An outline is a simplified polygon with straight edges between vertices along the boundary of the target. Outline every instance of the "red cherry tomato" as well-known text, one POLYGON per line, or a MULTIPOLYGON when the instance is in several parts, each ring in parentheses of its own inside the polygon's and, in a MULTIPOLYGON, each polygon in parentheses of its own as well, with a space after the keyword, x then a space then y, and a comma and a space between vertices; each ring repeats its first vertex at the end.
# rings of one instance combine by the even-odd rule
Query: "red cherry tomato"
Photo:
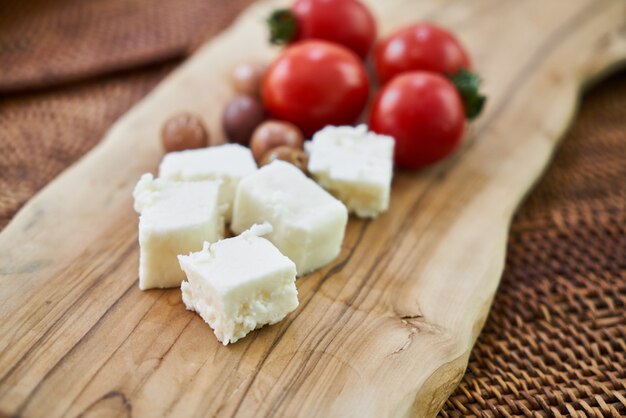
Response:
POLYGON ((460 144, 465 124, 465 117, 463 105, 459 94, 453 84, 445 77, 436 73, 417 71, 403 74, 396 77, 381 90, 374 101, 370 118, 370 128, 375 132, 391 136, 395 139, 394 157, 397 167, 413 169, 421 167, 437 162, 451 153, 460 144))
POLYGON ((297 34, 295 39, 317 39, 324 40, 342 45, 353 51, 363 59, 367 56, 376 38, 376 24, 374 18, 368 8, 358 0, 297 0, 291 8, 297 19, 297 34))
POLYGON ((446 74, 452 74, 462 69, 471 69, 471 64, 467 53, 459 41, 448 31, 432 24, 426 23, 421 23, 402 28, 385 39, 375 48, 375 66, 380 82, 384 83, 403 72, 420 70, 436 72, 446 74))
POLYGON ((300 128, 306 136, 310 136, 318 130, 327 125, 343 125, 353 123, 365 107, 369 92, 369 84, 364 65, 354 53, 338 45, 320 41, 302 41, 289 47, 270 65, 263 79, 261 92, 265 108, 274 118, 291 122, 300 128))

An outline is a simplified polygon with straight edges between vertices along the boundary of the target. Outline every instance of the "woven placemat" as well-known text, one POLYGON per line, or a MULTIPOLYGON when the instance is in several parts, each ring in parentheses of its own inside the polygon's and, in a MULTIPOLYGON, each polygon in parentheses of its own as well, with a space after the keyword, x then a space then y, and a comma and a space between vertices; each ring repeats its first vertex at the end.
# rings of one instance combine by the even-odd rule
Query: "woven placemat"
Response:
POLYGON ((441 415, 445 417, 484 416, 544 416, 615 417, 626 416, 626 71, 605 81, 586 96, 573 125, 546 174, 519 210, 511 227, 505 272, 486 324, 473 350, 467 371, 460 385, 445 405, 441 415))
MULTIPOLYGON (((626 72, 604 82, 586 96, 580 113, 548 172, 517 213, 511 229, 506 270, 489 317, 473 351, 465 377, 440 414, 446 417, 477 416, 626 416, 626 72)), ((0 2, 0 60, 3 64, 0 93, 13 92, 0 98, 0 228, 4 227, 16 212, 35 192, 95 145, 113 121, 154 86, 178 62, 173 59, 196 45, 199 40, 225 27, 248 2, 241 0, 142 0, 68 0, 58 1, 0 2), (151 7, 162 7, 169 12, 156 13, 151 7), (34 34, 21 40, 20 32, 34 34)))

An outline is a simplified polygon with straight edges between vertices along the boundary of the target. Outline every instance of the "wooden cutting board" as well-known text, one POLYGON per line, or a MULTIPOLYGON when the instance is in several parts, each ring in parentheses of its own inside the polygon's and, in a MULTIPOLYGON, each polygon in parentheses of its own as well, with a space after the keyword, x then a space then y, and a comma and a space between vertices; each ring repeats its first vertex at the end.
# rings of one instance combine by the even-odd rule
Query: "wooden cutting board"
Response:
POLYGON ((421 172, 395 174, 390 212, 374 221, 351 220, 340 257, 322 270, 297 281, 301 306, 281 323, 260 329, 236 344, 224 348, 198 316, 185 310, 178 290, 140 292, 137 286, 137 215, 132 211, 131 191, 141 172, 155 171, 162 154, 157 134, 164 119, 180 110, 192 110, 205 115, 215 138, 221 139, 218 123, 222 106, 232 93, 226 80, 232 65, 253 58, 268 59, 276 52, 266 45, 262 21, 277 2, 256 3, 227 31, 209 43, 113 126, 101 144, 32 199, 0 235, 0 413, 27 416, 253 416, 370 417, 435 415, 463 375, 470 350, 482 326, 502 273, 509 222, 518 204, 543 171, 575 111, 581 86, 626 59, 626 3, 622 0, 486 0, 460 1, 370 0, 384 35, 397 26, 420 20, 433 20, 453 29, 470 49, 489 96, 486 113, 471 127, 462 149, 444 163, 421 172))

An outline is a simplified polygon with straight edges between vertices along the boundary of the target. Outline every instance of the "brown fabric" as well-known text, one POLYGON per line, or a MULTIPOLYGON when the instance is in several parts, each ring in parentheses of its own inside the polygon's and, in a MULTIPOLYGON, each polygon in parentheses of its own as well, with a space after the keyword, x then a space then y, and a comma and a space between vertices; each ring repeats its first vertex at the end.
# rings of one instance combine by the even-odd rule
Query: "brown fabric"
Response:
POLYGON ((16 212, 28 199, 62 171, 95 146, 112 123, 152 88, 174 66, 171 64, 148 68, 90 82, 47 91, 0 98, 0 229, 5 226, 16 212))
POLYGON ((252 0, 27 0, 9 0, 0 3, 0 229, 4 227, 23 204, 48 182, 95 145, 114 121, 153 87, 181 58, 182 54, 193 49, 204 39, 224 29, 252 0))
POLYGON ((190 51, 203 36, 213 34, 231 20, 250 0, 32 0, 5 0, 0 2, 0 92, 20 90, 82 79, 107 72, 139 66, 182 56, 190 51))
MULTIPOLYGON (((603 83, 585 98, 580 114, 544 179, 521 207, 511 229, 506 271, 489 317, 471 357, 467 374, 440 414, 445 417, 484 416, 626 416, 626 72, 603 83)), ((113 121, 155 85, 177 63, 171 59, 190 49, 198 40, 225 27, 248 1, 240 0, 41 0, 19 1, 0 2, 0 95, 0 154, 0 228, 4 227, 15 213, 36 191, 95 145, 113 121), (66 84, 82 78, 83 82, 66 84)))

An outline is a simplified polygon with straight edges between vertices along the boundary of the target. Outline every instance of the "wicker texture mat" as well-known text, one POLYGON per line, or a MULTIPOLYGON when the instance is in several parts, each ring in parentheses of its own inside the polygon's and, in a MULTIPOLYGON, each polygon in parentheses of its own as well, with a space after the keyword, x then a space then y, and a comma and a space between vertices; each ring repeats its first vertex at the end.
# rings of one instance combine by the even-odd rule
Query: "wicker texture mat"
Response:
POLYGON ((467 373, 456 391, 447 402, 441 415, 445 417, 482 416, 548 416, 615 417, 626 416, 626 72, 603 83, 588 94, 569 134, 564 141, 547 173, 520 209, 511 228, 505 273, 488 319, 472 353, 467 373))
MULTIPOLYGON (((520 209, 511 228, 506 271, 489 317, 471 357, 467 373, 441 413, 443 417, 480 416, 626 416, 626 72, 603 83, 586 97, 579 116, 545 177, 520 209)), ((0 148, 0 228, 5 226, 18 209, 40 188, 95 145, 113 121, 155 85, 175 64, 174 58, 190 50, 201 39, 224 28, 249 0, 189 0, 170 2, 163 0, 68 0, 19 2, 14 0, 0 3, 0 60, 3 64, 0 86, 0 148)))

